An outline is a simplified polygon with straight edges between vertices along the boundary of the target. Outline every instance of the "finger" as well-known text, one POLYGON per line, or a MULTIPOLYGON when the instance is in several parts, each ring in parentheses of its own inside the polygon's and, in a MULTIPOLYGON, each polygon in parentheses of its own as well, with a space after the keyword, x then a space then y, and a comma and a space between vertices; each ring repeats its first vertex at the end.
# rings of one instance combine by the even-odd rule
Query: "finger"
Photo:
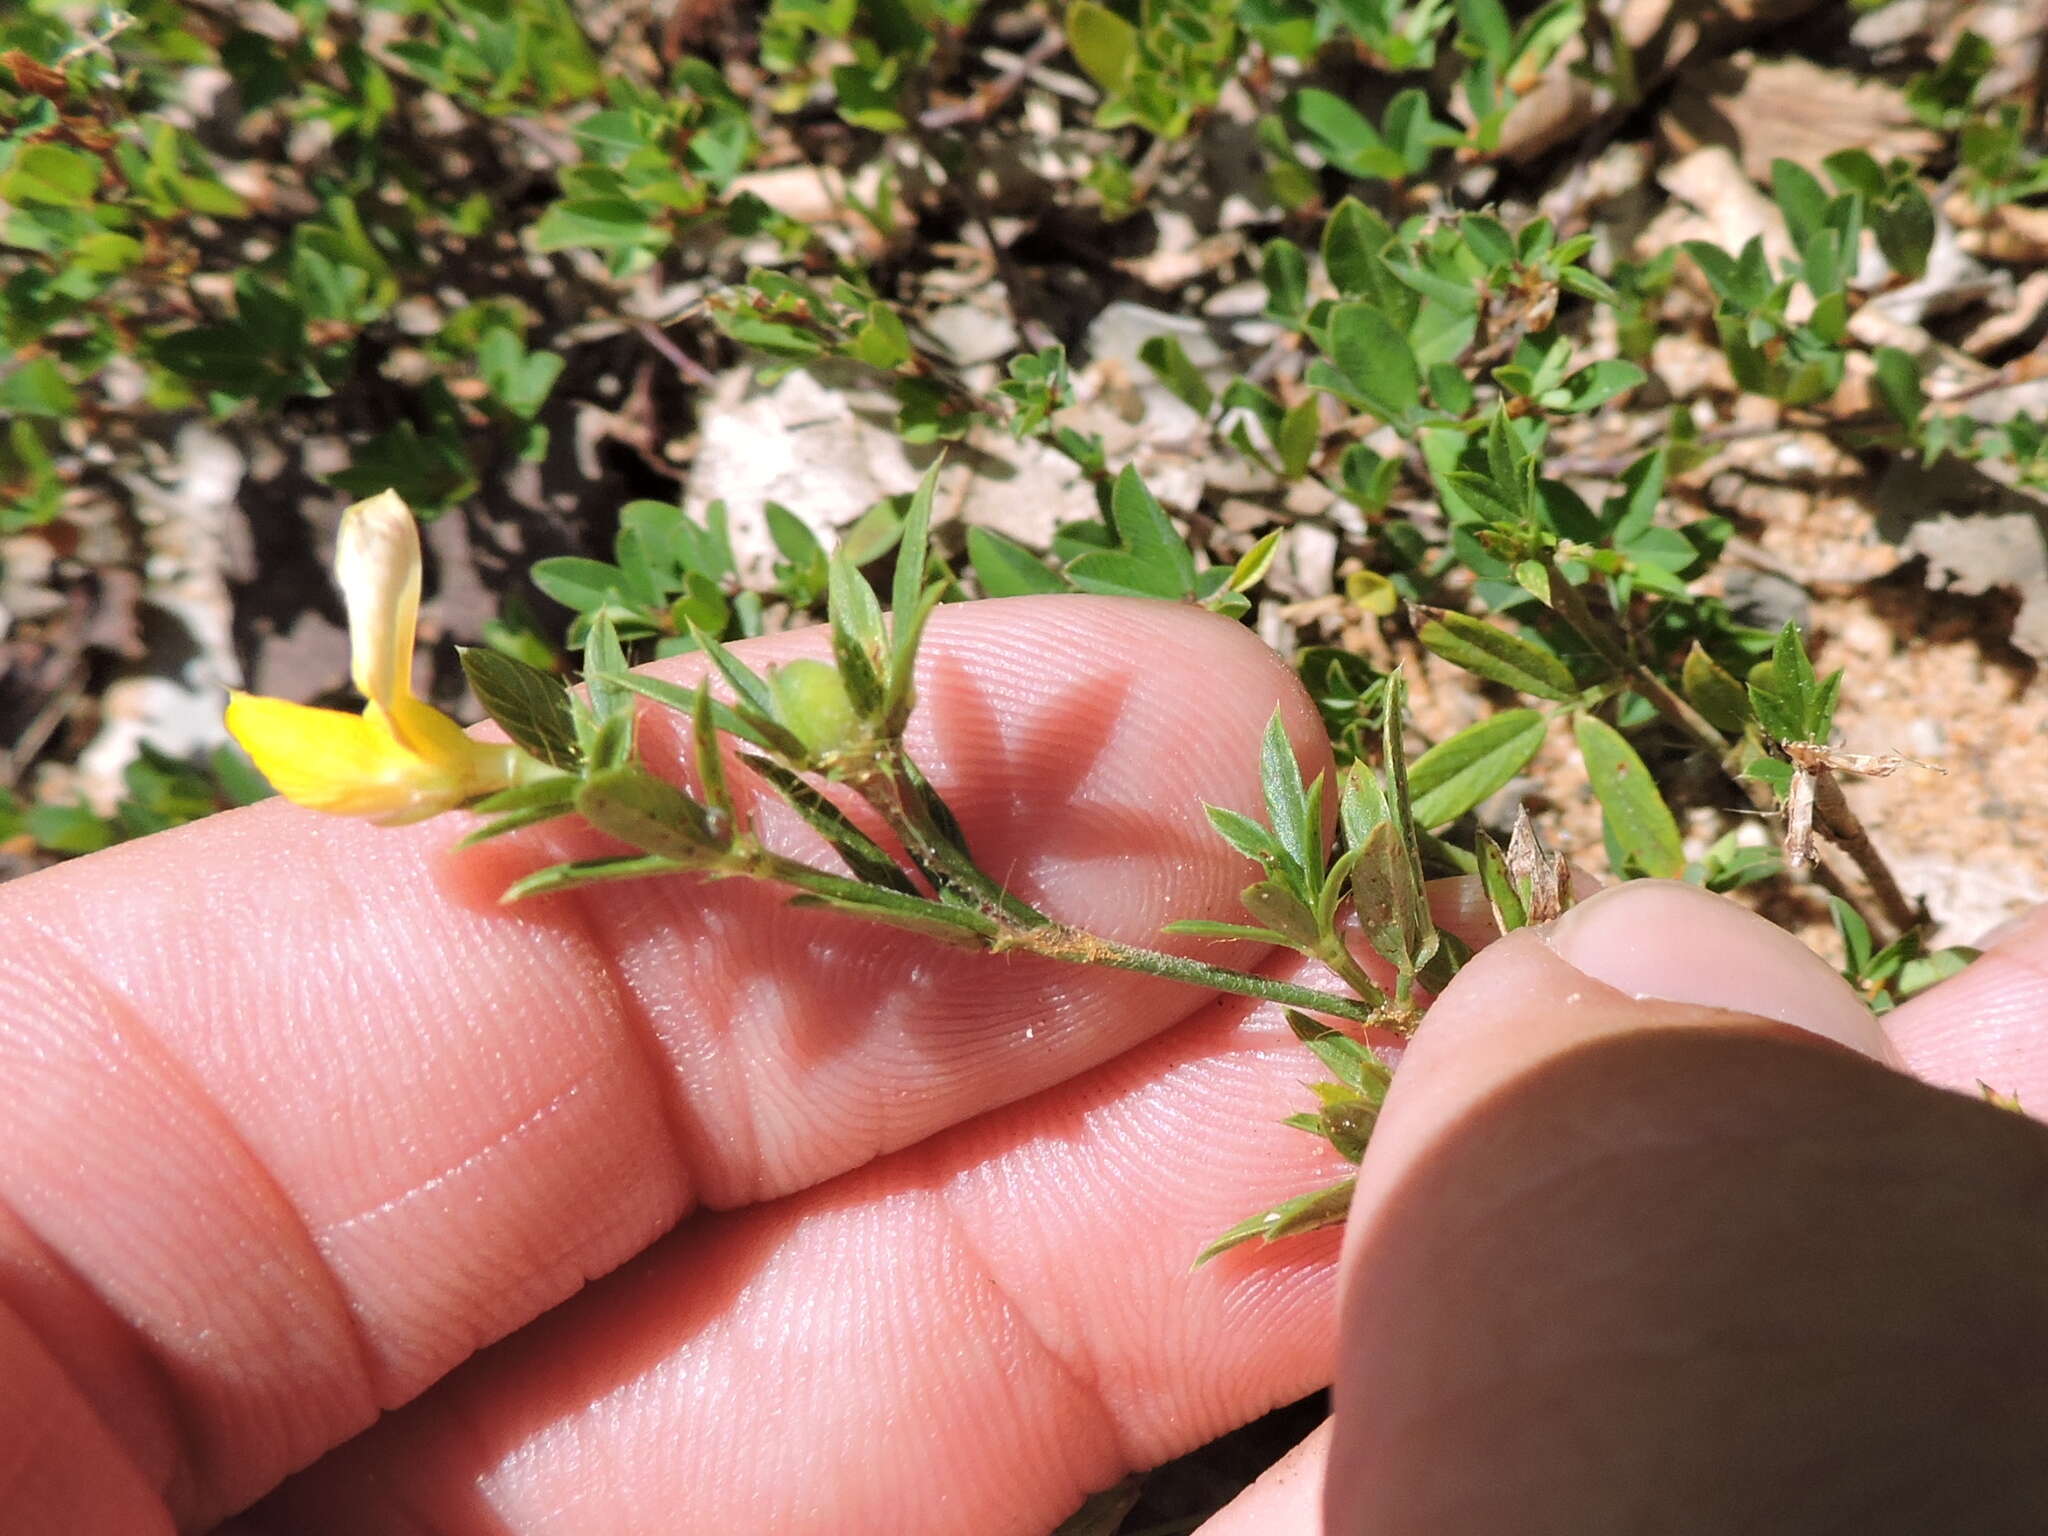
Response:
POLYGON ((1334 1421, 1327 1419, 1221 1510, 1198 1528, 1200 1536, 1318 1536, 1322 1529, 1323 1483, 1334 1421))
POLYGON ((2048 1109, 2048 968, 2048 905, 2019 920, 1959 975, 1900 1006, 1884 1017, 1884 1026, 1900 1057, 1915 1074, 1937 1085, 1975 1094, 1983 1084, 2002 1094, 2017 1096, 2022 1106, 2037 1115, 2048 1109))
POLYGON ((1365 1162, 1346 1255, 1335 1425, 1324 1506, 1330 1536, 1436 1536, 1441 1533, 2020 1530, 2044 1493, 2035 1434, 2048 1394, 2030 1364, 2048 1344, 2048 1215, 2040 1194, 2048 1134, 2012 1116, 1923 1087, 1866 1059, 1880 1044, 1843 983, 1785 934, 1696 892, 1632 885, 1594 899, 1544 935, 1516 933, 1468 967, 1438 1001, 1408 1054, 1365 1162))
MULTIPOLYGON (((1498 924, 1480 876, 1462 875, 1431 880, 1426 886, 1432 922, 1476 951, 1499 938, 1498 924)), ((1597 877, 1574 866, 1570 871, 1574 900, 1584 902, 1600 891, 1601 885, 1597 877)))
POLYGON ((1202 1244, 1249 1212, 1346 1171, 1324 1146, 1277 1122, 1306 1100, 1299 1083, 1316 1068, 1276 1015, 1226 998, 1197 1020, 1079 1079, 784 1201, 694 1222, 633 1264, 481 1358, 281 1490, 251 1517, 256 1530, 296 1536, 576 1536, 588 1532, 724 1533, 1039 1536, 1095 1490, 1180 1453, 1322 1383, 1330 1357, 1332 1234, 1318 1234, 1189 1266, 1202 1244))
MULTIPOLYGON (((647 1244, 695 1203, 734 1204, 800 1187, 1095 1064, 1182 1017, 1202 996, 1152 978, 961 954, 830 914, 786 910, 778 893, 741 882, 656 881, 502 911, 490 873, 448 857, 449 824, 389 832, 267 805, 76 863, 0 891, 0 1064, 12 1091, 0 1132, 0 1190, 19 1222, 0 1231, 0 1300, 26 1318, 187 1523, 234 1506, 647 1244)), ((1277 701, 1312 768, 1325 748, 1313 711, 1277 660, 1242 628, 1172 605, 1063 598, 942 609, 926 642, 916 747, 989 868, 1053 912, 1122 938, 1150 940, 1171 916, 1228 917, 1245 868, 1205 827, 1199 802, 1257 805, 1256 739, 1277 701)), ((815 632, 759 643, 753 661, 825 649, 815 632)), ((650 726, 650 753, 675 740, 650 726)))

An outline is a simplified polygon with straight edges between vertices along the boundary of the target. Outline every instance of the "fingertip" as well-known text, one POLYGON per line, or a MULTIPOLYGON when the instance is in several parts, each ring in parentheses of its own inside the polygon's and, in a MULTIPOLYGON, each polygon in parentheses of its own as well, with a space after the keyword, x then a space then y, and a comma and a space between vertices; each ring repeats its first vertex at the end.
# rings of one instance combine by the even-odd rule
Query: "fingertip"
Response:
POLYGON ((1575 1049, 1607 1037, 1657 1029, 1718 1027, 1769 1020, 1882 1060, 1890 1054, 1874 1018, 1832 968, 1791 935, 1723 898, 1673 881, 1635 881, 1608 889, 1580 903, 1547 927, 1510 933, 1475 956, 1437 999, 1404 1053, 1363 1167, 1348 1247, 1365 1242, 1376 1205, 1437 1139, 1495 1091, 1575 1049))
POLYGON ((1334 1423, 1328 1418, 1275 1462, 1229 1504, 1199 1527, 1197 1536, 1314 1536, 1320 1529, 1324 1478, 1334 1423))
POLYGON ((1753 912, 1701 888, 1677 881, 1643 880, 1616 886, 1576 905, 1542 931, 1550 950, 1578 971, 1637 1000, 1717 1008, 1791 1024, 1877 1059, 1887 1059, 1886 1043, 1873 1015, 1833 967, 1792 935, 1753 912))

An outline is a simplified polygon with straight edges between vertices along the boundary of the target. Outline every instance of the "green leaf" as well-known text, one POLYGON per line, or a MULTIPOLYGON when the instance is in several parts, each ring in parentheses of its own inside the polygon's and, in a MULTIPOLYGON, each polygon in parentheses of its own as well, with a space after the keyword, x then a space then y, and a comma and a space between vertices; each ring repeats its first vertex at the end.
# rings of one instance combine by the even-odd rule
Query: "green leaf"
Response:
POLYGON ((1417 634, 1422 644, 1432 652, 1482 677, 1537 697, 1559 701, 1573 700, 1580 691, 1565 663, 1549 650, 1470 615, 1444 610, 1422 610, 1430 615, 1417 634))
POLYGON ((460 648, 458 653, 465 675, 480 704, 518 746, 539 761, 568 772, 579 768, 583 758, 577 741, 568 691, 562 680, 487 648, 460 648))
POLYGON ((41 803, 29 806, 23 817, 25 829, 38 846, 51 852, 78 855, 100 851, 120 840, 121 832, 115 824, 96 814, 88 806, 41 803))
POLYGON ((1789 796, 1794 774, 1793 766, 1788 762, 1766 756, 1759 756, 1749 760, 1742 771, 1744 778, 1767 785, 1781 801, 1789 796))
POLYGON ((1594 363, 1570 376, 1561 387, 1566 398, 1562 409, 1574 413, 1589 411, 1621 394, 1638 387, 1647 381, 1647 374, 1635 364, 1615 358, 1594 363))
POLYGON ((624 601, 624 594, 631 588, 623 571, 607 563, 578 556, 557 556, 534 562, 529 575, 539 589, 565 606, 581 612, 594 614, 611 601, 624 601))
POLYGON ((515 882, 499 897, 502 903, 509 904, 535 896, 555 893, 598 882, 644 878, 681 872, 692 866, 657 853, 599 858, 550 866, 515 882))
MULTIPOLYGON (((800 760, 807 754, 803 742, 771 717, 772 699, 758 707, 742 693, 738 710, 712 699, 709 711, 717 729, 792 760, 800 760)), ((637 673, 624 673, 613 679, 619 686, 678 712, 694 714, 698 689, 681 687, 661 679, 637 673)), ((766 683, 762 683, 766 699, 766 683)))
POLYGON ((600 721, 615 714, 631 715, 631 702, 617 680, 629 670, 611 617, 600 611, 590 627, 585 640, 582 662, 587 694, 591 708, 600 721))
POLYGON ((1872 354, 1875 365, 1875 386, 1882 402, 1895 419, 1910 433, 1916 430, 1926 404, 1919 366, 1911 355, 1896 347, 1880 346, 1872 354))
POLYGON ((1460 219, 1458 227, 1471 251, 1490 269, 1516 262, 1516 251, 1512 237, 1498 220, 1486 214, 1467 214, 1460 219))
POLYGON ((1465 370, 1450 362, 1433 363, 1426 371, 1430 396, 1437 408, 1457 416, 1463 416, 1472 409, 1476 396, 1472 381, 1465 370))
POLYGON ((1456 10, 1462 41, 1477 51, 1478 55, 1500 69, 1507 64, 1513 45, 1513 31, 1508 17, 1499 0, 1456 0, 1456 10))
POLYGON ((1924 190, 1916 182, 1903 189, 1893 201, 1877 209, 1872 220, 1874 232, 1882 254, 1895 271, 1911 280, 1924 276, 1937 229, 1934 210, 1924 190))
POLYGON ((1208 382, 1192 362, 1178 339, 1170 335, 1155 335, 1146 339, 1139 348, 1139 359, 1156 374, 1169 392, 1199 415, 1207 415, 1215 396, 1208 382))
POLYGON ((575 793, 575 809, 597 829, 641 849, 691 866, 704 865, 723 849, 725 840, 713 825, 706 808, 678 788, 634 763, 589 775, 575 793))
POLYGON ((1297 324, 1307 308, 1308 277, 1306 260, 1300 248, 1285 239, 1273 241, 1263 248, 1261 256, 1261 278, 1268 292, 1267 314, 1285 323, 1297 324))
POLYGON ((980 949, 984 940, 996 932, 995 924, 978 912, 890 890, 868 886, 859 897, 827 895, 808 891, 790 898, 791 908, 828 910, 873 921, 961 947, 980 949))
POLYGON ((1066 13, 1066 37, 1076 62, 1105 93, 1113 97, 1123 91, 1133 75, 1140 55, 1137 30, 1119 15, 1092 0, 1073 0, 1066 13))
POLYGON ((1238 852, 1271 868, 1286 868, 1291 857, 1269 829, 1240 813, 1221 807, 1204 804, 1204 811, 1213 828, 1238 852))
POLYGON ((1195 573, 1193 555, 1134 467, 1127 466, 1119 475, 1112 492, 1112 512, 1118 536, 1124 547, 1143 559, 1175 572, 1180 578, 1183 590, 1192 590, 1195 573))
POLYGON ((1294 1035, 1342 1085, 1376 1103, 1383 1099, 1391 1082, 1391 1073, 1369 1046, 1292 1008, 1286 1008, 1283 1013, 1294 1035))
POLYGON ((888 647, 881 609, 867 580, 841 556, 836 556, 830 561, 828 613, 832 634, 834 656, 852 709, 861 719, 872 719, 881 712, 886 694, 882 671, 888 647))
POLYGON ((1388 269, 1397 280, 1424 297, 1432 299, 1454 313, 1464 315, 1474 314, 1480 306, 1481 290, 1473 281, 1464 278, 1452 279, 1405 260, 1390 258, 1385 262, 1388 269))
POLYGON ((1409 779, 1415 822, 1424 829, 1447 825, 1488 799, 1525 767, 1541 747, 1547 731, 1547 719, 1535 709, 1507 710, 1462 730, 1424 753, 1410 768, 1409 779))
POLYGON ((1174 921, 1164 925, 1160 931, 1167 934, 1235 941, 1239 940, 1274 946, 1285 946, 1288 942, 1285 936, 1272 930, 1239 924, 1192 919, 1174 921))
POLYGON ((1528 925, 1527 905, 1508 867, 1504 853, 1493 839, 1482 832, 1475 841, 1480 877, 1499 931, 1504 934, 1528 925))
POLYGON ((1345 298, 1377 298, 1384 266, 1381 254, 1393 240, 1392 232, 1378 215, 1353 198, 1346 197, 1334 208, 1326 222, 1321 246, 1327 274, 1345 298))
POLYGON ((1825 225, 1829 199, 1818 180, 1797 163, 1783 158, 1773 159, 1771 167, 1772 193, 1784 217, 1795 248, 1802 249, 1825 225))
POLYGON ((1240 894, 1240 903, 1254 919, 1282 937, 1283 942, 1299 949, 1312 950, 1320 939, 1320 931, 1313 912, 1303 901, 1284 886, 1274 881, 1262 881, 1245 888, 1240 894))
POLYGON ((491 796, 470 808, 479 814, 490 818, 466 835, 458 846, 465 848, 556 819, 573 811, 575 790, 579 780, 569 775, 557 775, 491 796))
POLYGON ((1719 299, 1726 301, 1735 297, 1744 289, 1736 260, 1711 242, 1695 240, 1684 242, 1682 247, 1698 266, 1719 299))
POLYGON ((1019 542, 978 525, 967 530, 967 551, 976 578, 985 596, 996 597, 1059 593, 1067 590, 1066 583, 1019 542))
POLYGON ((696 688, 690 713, 692 730, 692 762, 702 789, 705 802, 715 816, 723 817, 727 825, 736 829, 739 819, 727 782, 723 756, 718 743, 716 717, 708 683, 700 681, 696 688))
POLYGON ((912 895, 918 894, 907 872, 879 845, 853 823, 831 800, 801 777, 769 759, 753 754, 743 754, 743 761, 781 795, 813 829, 819 832, 861 881, 912 895))
POLYGON ((943 462, 936 459, 923 477, 911 498, 901 530, 892 587, 892 611, 897 617, 897 639, 900 652, 905 620, 918 606, 925 588, 925 579, 930 557, 930 533, 936 487, 943 462))
POLYGON ((1308 1232, 1342 1223, 1348 1214, 1357 1180, 1351 1175, 1333 1185, 1287 1200, 1237 1224, 1208 1244, 1194 1260, 1198 1268, 1231 1249, 1257 1238, 1269 1243, 1284 1236, 1308 1232))
POLYGON ((1618 731, 1593 715, 1580 714, 1574 722, 1575 733, 1591 787, 1602 808, 1609 833, 1627 862, 1648 875, 1665 878, 1682 877, 1686 863, 1677 824, 1642 759, 1618 731))
POLYGON ((1420 896, 1410 851, 1404 844, 1400 829, 1393 820, 1383 820, 1372 826, 1362 843, 1355 847, 1357 858, 1351 873, 1352 903, 1361 928, 1372 949, 1410 980, 1425 960, 1420 954, 1422 926, 1415 919, 1420 896))
POLYGON ((1766 733, 1780 741, 1825 742, 1832 721, 1833 703, 1831 691, 1818 680, 1796 623, 1787 621, 1775 641, 1771 658, 1752 669, 1748 692, 1756 718, 1766 733))
POLYGON ((1695 639, 1682 667, 1681 681, 1686 697, 1712 725, 1725 732, 1740 733, 1750 715, 1749 697, 1741 683, 1711 658, 1695 639))
POLYGON ((1194 595, 1196 573, 1193 556, 1134 468, 1126 467, 1119 475, 1112 492, 1111 511, 1121 548, 1085 554, 1068 563, 1067 575, 1081 591, 1178 599, 1194 595))
POLYGON ((39 356, 21 364, 0 377, 0 415, 30 416, 60 418, 72 415, 77 409, 77 395, 53 359, 39 356))
POLYGON ((576 247, 603 250, 629 249, 660 243, 661 237, 650 217, 650 209, 625 197, 572 198, 550 206, 533 225, 530 236, 534 248, 543 254, 576 247))
POLYGON ((893 617, 891 671, 879 729, 885 739, 900 737, 915 704, 915 661, 923 630, 947 589, 947 582, 934 581, 907 611, 893 617))
POLYGON ((1282 476, 1289 479, 1299 479, 1306 474, 1319 444, 1321 435, 1321 411, 1318 397, 1311 396, 1300 401, 1282 417, 1274 445, 1280 459, 1282 476))
POLYGON ((1362 304, 1345 304, 1332 310, 1329 325, 1332 358, 1366 407, 1389 423, 1402 423, 1420 403, 1420 374, 1408 341, 1378 309, 1362 304))
POLYGON ((880 726, 884 736, 899 734, 914 707, 915 660, 924 625, 950 583, 950 574, 926 587, 925 578, 930 559, 930 529, 935 491, 942 461, 935 461, 913 494, 901 530, 892 587, 892 609, 885 690, 880 726))
POLYGON ((1296 93, 1291 109, 1304 134, 1332 165, 1350 175, 1368 180, 1399 180, 1409 173, 1409 166, 1398 149, 1388 144, 1377 128, 1340 97, 1319 89, 1307 88, 1296 93))
POLYGON ((1261 742, 1261 775, 1264 800, 1274 837, 1305 877, 1311 877, 1322 868, 1322 830, 1319 817, 1314 816, 1310 793, 1304 786, 1298 761, 1280 711, 1276 706, 1261 742))
POLYGON ((700 628, 692 628, 691 637, 710 658, 738 700, 759 715, 772 719, 774 714, 773 698, 768 683, 722 644, 700 628))
POLYGON ((98 157, 54 143, 40 142, 22 146, 0 177, 0 195, 13 202, 80 208, 92 205, 104 167, 98 157))
POLYGON ((1228 589, 1235 592, 1246 591, 1259 582, 1270 568, 1285 530, 1277 527, 1261 537, 1239 560, 1233 568, 1227 582, 1228 589))

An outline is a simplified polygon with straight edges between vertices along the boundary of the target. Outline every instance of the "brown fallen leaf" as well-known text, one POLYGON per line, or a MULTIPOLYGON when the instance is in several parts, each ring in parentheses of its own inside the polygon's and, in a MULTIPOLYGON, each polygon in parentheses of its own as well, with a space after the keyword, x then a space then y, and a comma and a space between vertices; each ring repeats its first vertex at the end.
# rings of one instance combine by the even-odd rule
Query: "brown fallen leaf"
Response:
POLYGON ((1658 126, 1675 153, 1683 155, 1712 144, 1729 149, 1752 180, 1768 185, 1773 160, 1786 158, 1819 175, 1825 157, 1846 148, 1866 149, 1882 163, 1898 157, 1919 164, 1940 148, 1940 136, 1915 122, 1900 91, 1881 81, 1823 68, 1801 57, 1766 60, 1744 53, 1687 67, 1658 126))

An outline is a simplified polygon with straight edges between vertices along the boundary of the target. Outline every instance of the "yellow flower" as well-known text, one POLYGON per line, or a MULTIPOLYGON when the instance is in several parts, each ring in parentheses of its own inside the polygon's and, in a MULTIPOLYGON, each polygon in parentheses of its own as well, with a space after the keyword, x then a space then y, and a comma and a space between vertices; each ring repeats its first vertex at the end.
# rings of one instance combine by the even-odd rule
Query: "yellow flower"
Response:
POLYGON ((452 719, 412 695, 410 680, 421 580, 420 546, 415 521, 405 502, 389 490, 349 507, 342 518, 335 572, 347 606, 354 684, 369 702, 360 715, 237 692, 231 693, 226 726, 282 796, 305 807, 395 825, 421 820, 505 787, 537 765, 514 747, 472 740, 452 719))

